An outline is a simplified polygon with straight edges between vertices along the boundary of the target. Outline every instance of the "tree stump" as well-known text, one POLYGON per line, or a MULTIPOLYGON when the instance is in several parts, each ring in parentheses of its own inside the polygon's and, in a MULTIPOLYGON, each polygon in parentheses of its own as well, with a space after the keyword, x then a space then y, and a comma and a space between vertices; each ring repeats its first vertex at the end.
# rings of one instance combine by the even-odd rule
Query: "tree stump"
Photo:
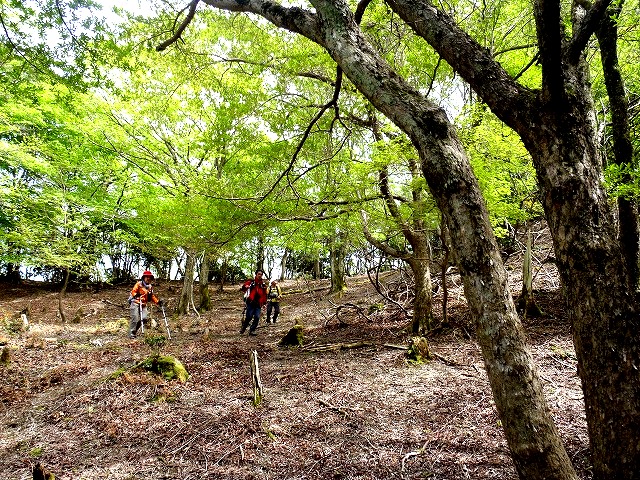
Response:
POLYGON ((421 363, 428 360, 431 360, 432 356, 429 347, 427 339, 423 337, 412 337, 409 346, 408 350, 406 355, 409 360, 417 363, 421 363))
POLYGON ((303 335, 303 326, 296 321, 295 325, 293 326, 281 340, 279 343, 279 346, 284 347, 298 347, 303 345, 304 338, 303 335))
POLYGON ((11 354, 9 346, 5 345, 4 346, 0 346, 0 365, 8 366, 10 364, 11 360, 11 354))
POLYGON ((47 470, 38 462, 32 470, 33 480, 55 480, 55 475, 47 470))

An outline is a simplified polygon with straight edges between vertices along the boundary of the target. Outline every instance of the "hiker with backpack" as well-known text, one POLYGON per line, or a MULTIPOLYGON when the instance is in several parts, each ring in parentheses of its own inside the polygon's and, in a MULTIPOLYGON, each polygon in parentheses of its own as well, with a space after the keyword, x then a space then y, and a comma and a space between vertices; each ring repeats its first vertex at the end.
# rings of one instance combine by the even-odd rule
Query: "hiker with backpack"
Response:
POLYGON ((267 287, 263 280, 263 274, 262 270, 256 270, 254 280, 248 280, 242 285, 241 289, 244 293, 244 300, 246 308, 246 312, 240 333, 242 335, 249 326, 249 335, 255 336, 262 308, 267 303, 267 287))
POLYGON ((130 293, 128 300, 130 308, 129 338, 134 338, 141 327, 144 333, 144 322, 148 316, 147 304, 150 302, 163 306, 164 302, 158 299, 153 290, 152 282, 154 278, 153 274, 148 270, 143 272, 140 280, 136 282, 130 293))
POLYGON ((278 316, 280 312, 280 302, 281 290, 276 280, 272 280, 268 289, 267 294, 268 301, 267 305, 266 316, 266 323, 268 324, 272 323, 275 324, 278 316), (273 309, 273 318, 271 321, 271 315, 273 309))

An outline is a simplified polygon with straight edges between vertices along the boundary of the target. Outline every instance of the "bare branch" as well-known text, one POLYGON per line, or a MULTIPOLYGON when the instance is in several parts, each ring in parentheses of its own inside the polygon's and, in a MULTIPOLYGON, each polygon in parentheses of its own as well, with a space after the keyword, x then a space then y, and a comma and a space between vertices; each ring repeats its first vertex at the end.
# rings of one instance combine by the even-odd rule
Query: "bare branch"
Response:
MULTIPOLYGON (((186 28, 191 22, 194 18, 197 6, 200 0, 192 0, 189 6, 189 10, 184 20, 177 29, 172 37, 158 45, 156 48, 157 51, 162 51, 172 44, 179 40, 182 34, 186 28)), ((184 10, 179 13, 181 14, 184 10)))

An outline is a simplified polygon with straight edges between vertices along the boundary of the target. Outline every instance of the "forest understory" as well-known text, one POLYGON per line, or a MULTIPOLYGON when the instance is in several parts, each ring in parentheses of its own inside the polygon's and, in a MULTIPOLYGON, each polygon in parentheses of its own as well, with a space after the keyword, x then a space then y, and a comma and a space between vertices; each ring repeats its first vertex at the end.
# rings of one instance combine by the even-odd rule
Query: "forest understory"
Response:
MULTIPOLYGON (((31 479, 33 466, 39 463, 61 480, 211 479, 517 479, 503 435, 459 280, 451 276, 448 299, 449 324, 428 337, 435 359, 424 363, 408 362, 404 353, 410 337, 407 318, 392 307, 378 308, 382 300, 366 277, 350 277, 345 295, 328 295, 328 281, 283 281, 282 314, 275 325, 260 325, 256 338, 239 334, 242 300, 238 285, 227 285, 221 293, 212 285, 213 311, 176 318, 171 313, 179 294, 179 283, 156 282, 155 291, 167 301, 172 339, 159 347, 159 352, 179 359, 191 375, 184 384, 132 367, 158 349, 141 338, 127 339, 127 286, 65 294, 64 305, 77 319, 62 325, 57 314, 58 292, 42 284, 0 285, 0 339, 9 349, 9 363, 0 367, 0 479, 12 480, 31 479), (249 354, 257 351, 264 396, 259 406, 254 406, 249 354), (304 325, 304 346, 284 349, 277 344, 296 321, 304 325), (25 332, 18 328, 20 311, 28 309, 30 326, 25 332)), ((533 287, 544 316, 524 321, 532 352, 542 377, 548 403, 565 445, 581 479, 590 479, 587 436, 581 387, 576 372, 576 359, 561 295, 554 274, 539 270, 533 287)), ((161 312, 156 308, 151 315, 160 325, 146 330, 146 336, 158 338, 164 332, 161 312)), ((513 295, 520 293, 519 266, 513 263, 513 295)), ((440 317, 442 288, 435 294, 435 314, 440 317)))

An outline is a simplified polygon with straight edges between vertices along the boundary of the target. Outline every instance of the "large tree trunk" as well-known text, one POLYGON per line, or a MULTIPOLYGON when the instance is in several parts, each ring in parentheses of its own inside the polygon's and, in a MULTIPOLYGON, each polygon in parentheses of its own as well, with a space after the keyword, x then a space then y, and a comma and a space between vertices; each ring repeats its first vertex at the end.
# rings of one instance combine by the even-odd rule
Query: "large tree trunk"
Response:
POLYGON ((193 287, 194 283, 194 276, 196 259, 194 254, 186 252, 186 256, 185 271, 183 279, 183 285, 177 309, 178 315, 183 315, 187 314, 190 306, 194 305, 193 287))
POLYGON ((429 263, 429 258, 428 245, 422 250, 427 250, 426 254, 416 251, 414 251, 419 260, 409 260, 409 264, 413 272, 415 285, 414 287, 415 293, 413 308, 412 334, 425 334, 433 328, 433 301, 431 275, 429 263), (420 261, 419 258, 426 258, 426 261, 420 261))
MULTIPOLYGON (((465 79, 500 118, 517 131, 533 158, 567 301, 585 399, 586 414, 593 455, 594 479, 640 479, 640 381, 637 371, 640 360, 640 338, 637 334, 638 317, 633 284, 625 262, 629 256, 621 246, 602 180, 602 165, 594 123, 595 116, 589 87, 590 83, 582 52, 596 22, 578 24, 573 38, 564 40, 557 3, 542 1, 534 3, 543 74, 543 89, 539 92, 531 92, 517 85, 492 58, 490 54, 458 29, 452 20, 426 3, 403 0, 389 0, 391 7, 440 53, 465 79)), ((603 9, 594 13, 602 16, 603 9)))
POLYGON ((210 293, 209 288, 209 276, 210 258, 206 251, 203 255, 202 261, 200 266, 199 279, 199 288, 200 298, 199 311, 210 311, 212 308, 212 302, 210 293))
MULTIPOLYGON (((544 179, 542 191, 545 210, 554 242, 557 263, 565 291, 584 396, 587 421, 593 456, 595 479, 640 478, 640 406, 637 400, 640 396, 640 385, 637 367, 640 363, 640 348, 637 331, 638 319, 634 302, 634 286, 629 284, 623 252, 617 238, 617 229, 601 181, 600 162, 590 120, 581 109, 575 108, 567 116, 583 120, 572 125, 559 121, 556 128, 546 130, 556 133, 545 139, 540 134, 530 145, 539 174, 544 179)), ((553 126, 553 118, 544 119, 553 126)))

